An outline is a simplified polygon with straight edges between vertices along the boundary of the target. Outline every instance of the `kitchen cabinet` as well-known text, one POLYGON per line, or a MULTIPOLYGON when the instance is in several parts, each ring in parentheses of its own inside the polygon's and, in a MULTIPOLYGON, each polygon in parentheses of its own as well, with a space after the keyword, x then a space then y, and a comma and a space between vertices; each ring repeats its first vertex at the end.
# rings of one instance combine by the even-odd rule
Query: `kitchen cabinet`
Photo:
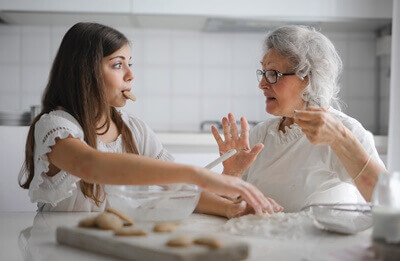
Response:
POLYGON ((107 0, 87 0, 83 1, 77 0, 62 1, 58 0, 4 0, 0 1, 0 10, 3 12, 38 12, 71 13, 75 12, 84 13, 129 13, 131 8, 131 0, 113 0, 112 3, 107 0))
POLYGON ((298 21, 301 20, 314 20, 322 21, 346 19, 385 18, 390 18, 392 14, 392 0, 327 0, 323 1, 317 0, 305 0, 301 1, 293 0, 287 0, 277 3, 273 1, 257 0, 242 1, 240 0, 218 0, 220 1, 208 0, 199 1, 193 0, 171 0, 167 1, 161 0, 133 0, 132 11, 135 14, 185 15, 213 16, 220 17, 251 18, 252 19, 260 18, 298 21))
POLYGON ((129 12, 135 15, 185 15, 218 16, 255 18, 260 17, 265 18, 308 19, 328 20, 346 18, 358 19, 371 18, 391 18, 392 12, 392 0, 305 0, 301 1, 291 0, 286 0, 279 4, 273 3, 272 1, 258 0, 240 1, 242 0, 205 0, 201 1, 193 0, 115 0, 111 3, 107 0, 84 0, 86 1, 74 0, 65 1, 57 0, 16 0, 10 1, 4 0, 0 2, 0 10, 14 12, 22 11, 27 12, 74 12, 93 13, 97 12, 104 13, 125 13, 129 12))
POLYGON ((53 0, 17 0, 9 1, 0 1, 0 18, 8 24, 31 25, 45 25, 70 26, 78 22, 86 21, 97 22, 114 26, 127 26, 132 25, 132 21, 130 12, 131 8, 131 0, 116 0, 112 2, 105 0, 87 0, 83 1, 75 0, 67 1, 53 0))
POLYGON ((90 20, 117 26, 156 27, 163 28, 167 27, 172 28, 203 30, 210 19, 234 19, 246 21, 250 26, 252 23, 277 21, 287 23, 294 22, 298 23, 343 22, 352 22, 357 21, 362 23, 386 21, 392 18, 392 0, 305 0, 301 1, 293 0, 287 0, 276 3, 272 1, 258 0, 243 1, 239 0, 205 0, 201 1, 195 0, 116 0, 112 2, 105 0, 88 0, 84 1, 74 0, 69 1, 53 0, 1 0, 0 5, 0 18, 10 24, 62 24, 67 25, 80 20, 90 20))
POLYGON ((31 204, 28 194, 28 190, 22 189, 18 184, 18 175, 24 161, 24 151, 26 139, 28 132, 28 127, 0 126, 0 169, 1 173, 0 192, 0 211, 32 211, 37 209, 36 204, 31 204))

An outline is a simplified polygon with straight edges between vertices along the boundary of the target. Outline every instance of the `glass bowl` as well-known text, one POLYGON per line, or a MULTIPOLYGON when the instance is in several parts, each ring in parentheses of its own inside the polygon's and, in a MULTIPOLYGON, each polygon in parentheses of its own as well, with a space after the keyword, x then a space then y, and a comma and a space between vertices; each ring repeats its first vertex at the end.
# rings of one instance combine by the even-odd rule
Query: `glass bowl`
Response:
POLYGON ((314 225, 320 229, 345 234, 354 234, 360 232, 369 228, 373 225, 373 222, 370 204, 313 204, 302 209, 309 212, 314 221, 314 225))
POLYGON ((200 194, 200 190, 196 185, 182 184, 169 184, 167 185, 130 186, 121 186, 109 185, 105 186, 105 191, 107 195, 107 199, 111 207, 123 211, 134 219, 141 222, 152 221, 160 222, 169 221, 179 221, 188 217, 194 210, 199 200, 200 194))

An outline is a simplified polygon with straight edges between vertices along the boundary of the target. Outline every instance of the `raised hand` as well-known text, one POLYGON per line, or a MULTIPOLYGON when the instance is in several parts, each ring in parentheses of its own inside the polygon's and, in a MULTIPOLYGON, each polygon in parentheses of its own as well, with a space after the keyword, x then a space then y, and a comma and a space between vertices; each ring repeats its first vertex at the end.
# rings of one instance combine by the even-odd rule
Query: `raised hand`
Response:
POLYGON ((294 119, 295 123, 299 125, 306 136, 310 142, 316 145, 331 145, 337 140, 338 129, 345 128, 341 121, 332 114, 323 108, 318 108, 310 107, 305 110, 296 110, 294 114, 294 119))
POLYGON ((218 145, 220 154, 223 154, 227 152, 231 149, 236 149, 238 153, 227 160, 223 162, 224 169, 223 173, 234 176, 241 176, 246 169, 253 163, 263 148, 263 144, 260 143, 255 145, 253 148, 250 148, 249 139, 249 129, 247 120, 243 117, 240 119, 241 125, 241 132, 239 136, 238 130, 234 116, 232 113, 229 113, 227 119, 225 116, 222 120, 222 123, 224 135, 224 141, 220 136, 215 126, 213 125, 211 129, 214 137, 218 145))

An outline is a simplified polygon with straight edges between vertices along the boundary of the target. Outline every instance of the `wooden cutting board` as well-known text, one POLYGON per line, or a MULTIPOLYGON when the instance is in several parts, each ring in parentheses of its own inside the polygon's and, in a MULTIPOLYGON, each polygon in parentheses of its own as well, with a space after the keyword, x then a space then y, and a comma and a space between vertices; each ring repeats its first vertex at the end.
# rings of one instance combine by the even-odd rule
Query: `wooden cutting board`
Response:
MULTIPOLYGON (((113 235, 113 231, 106 231, 98 229, 74 227, 58 227, 56 233, 56 239, 59 244, 63 244, 85 250, 108 255, 129 260, 205 260, 209 261, 218 260, 242 260, 248 257, 249 249, 248 244, 234 239, 228 236, 218 235, 211 235, 219 239, 223 245, 221 249, 214 250, 204 246, 195 245, 185 248, 175 248, 166 246, 166 242, 173 237, 181 235, 189 236, 194 238, 202 236, 210 236, 210 235, 184 231, 165 234, 150 232, 146 237, 118 237, 113 235)), ((148 232, 152 230, 147 229, 148 232)))

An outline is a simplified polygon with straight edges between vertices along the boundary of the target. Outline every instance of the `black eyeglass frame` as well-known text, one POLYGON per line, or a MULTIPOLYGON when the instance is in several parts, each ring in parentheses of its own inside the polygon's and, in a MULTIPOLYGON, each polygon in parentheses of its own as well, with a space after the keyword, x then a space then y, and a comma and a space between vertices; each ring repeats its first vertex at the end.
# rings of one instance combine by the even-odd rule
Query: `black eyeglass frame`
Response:
POLYGON ((293 73, 282 73, 276 70, 268 70, 264 71, 264 70, 257 69, 256 72, 258 82, 260 82, 262 81, 258 79, 258 76, 261 75, 265 78, 268 83, 273 84, 277 83, 278 79, 279 78, 284 76, 295 75, 297 74, 293 73), (270 71, 273 71, 276 75, 276 81, 274 82, 270 82, 265 74, 270 71))

